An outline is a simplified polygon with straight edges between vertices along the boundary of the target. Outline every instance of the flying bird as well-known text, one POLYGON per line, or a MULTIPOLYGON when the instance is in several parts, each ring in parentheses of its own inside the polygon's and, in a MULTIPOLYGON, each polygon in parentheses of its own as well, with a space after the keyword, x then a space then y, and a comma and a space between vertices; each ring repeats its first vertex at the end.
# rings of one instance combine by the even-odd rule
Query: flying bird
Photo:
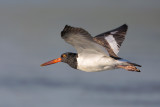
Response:
POLYGON ((67 63, 70 67, 83 71, 88 72, 93 72, 109 70, 121 68, 129 71, 133 71, 140 72, 140 70, 135 66, 141 67, 141 65, 134 63, 131 62, 125 59, 121 58, 117 55, 119 51, 121 45, 125 38, 125 37, 128 27, 126 24, 123 25, 117 28, 98 35, 94 37, 91 36, 87 31, 82 28, 74 27, 66 25, 62 31, 61 32, 61 36, 65 41, 71 45, 76 49, 77 53, 67 52, 62 54, 60 58, 54 59, 45 63, 44 63, 40 66, 44 66, 61 62, 67 63))

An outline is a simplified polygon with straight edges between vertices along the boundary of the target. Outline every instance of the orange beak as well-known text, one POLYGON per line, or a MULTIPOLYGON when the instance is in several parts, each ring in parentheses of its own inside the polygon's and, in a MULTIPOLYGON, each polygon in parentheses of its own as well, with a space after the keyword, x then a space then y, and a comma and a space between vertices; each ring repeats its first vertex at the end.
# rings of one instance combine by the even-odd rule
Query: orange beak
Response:
POLYGON ((61 62, 62 59, 61 58, 57 58, 57 59, 52 60, 45 63, 41 64, 41 66, 45 66, 53 64, 60 62, 61 62))

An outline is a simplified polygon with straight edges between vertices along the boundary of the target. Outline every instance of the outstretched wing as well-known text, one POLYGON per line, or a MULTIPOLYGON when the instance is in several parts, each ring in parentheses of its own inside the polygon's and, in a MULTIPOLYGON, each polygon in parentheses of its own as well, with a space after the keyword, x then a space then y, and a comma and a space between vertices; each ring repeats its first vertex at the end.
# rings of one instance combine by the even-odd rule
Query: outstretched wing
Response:
POLYGON ((103 33, 98 35, 93 38, 94 40, 95 41, 99 44, 105 47, 110 55, 110 56, 117 57, 118 57, 117 55, 119 51, 119 49, 121 45, 125 38, 125 37, 128 27, 126 24, 123 25, 113 30, 103 33))
POLYGON ((66 42, 70 44, 76 49, 79 54, 83 53, 88 54, 95 54, 99 53, 107 55, 106 51, 104 47, 98 44, 94 41, 92 36, 85 30, 81 28, 77 28, 66 25, 61 33, 61 36, 66 42))

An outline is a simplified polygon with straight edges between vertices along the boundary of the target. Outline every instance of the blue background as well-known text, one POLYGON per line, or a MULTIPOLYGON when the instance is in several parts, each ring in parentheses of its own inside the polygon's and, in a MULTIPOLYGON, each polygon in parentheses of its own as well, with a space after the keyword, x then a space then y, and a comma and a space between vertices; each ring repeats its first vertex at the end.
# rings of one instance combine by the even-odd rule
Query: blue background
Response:
POLYGON ((160 0, 118 0, 120 1, 112 0, 81 0, 77 1, 73 0, 53 0, 0 0, 0 107, 78 107, 154 107, 160 107, 160 56, 160 10, 160 0), (129 27, 126 38, 120 50, 119 56, 142 65, 141 73, 133 72, 129 72, 121 69, 109 71, 90 73, 88 73, 73 69, 64 63, 60 63, 45 67, 40 67, 40 64, 52 59, 60 57, 61 53, 68 52, 76 52, 74 48, 65 42, 60 36, 60 32, 66 24, 83 28, 90 32, 93 36, 118 27, 124 23, 128 24, 129 27))

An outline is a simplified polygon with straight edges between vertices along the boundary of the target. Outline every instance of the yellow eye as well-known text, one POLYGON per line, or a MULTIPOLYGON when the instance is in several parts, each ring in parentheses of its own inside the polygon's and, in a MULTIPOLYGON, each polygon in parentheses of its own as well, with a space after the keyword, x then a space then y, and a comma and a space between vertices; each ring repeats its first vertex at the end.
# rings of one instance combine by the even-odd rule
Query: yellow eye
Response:
POLYGON ((62 57, 65 58, 67 57, 66 54, 63 54, 62 57))

